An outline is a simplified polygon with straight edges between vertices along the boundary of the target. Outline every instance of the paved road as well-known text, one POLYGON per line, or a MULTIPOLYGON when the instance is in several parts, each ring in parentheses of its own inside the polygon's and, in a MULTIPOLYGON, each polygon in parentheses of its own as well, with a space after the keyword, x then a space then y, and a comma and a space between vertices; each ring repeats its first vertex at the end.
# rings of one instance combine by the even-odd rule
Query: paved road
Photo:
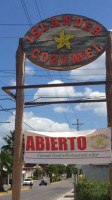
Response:
MULTIPOLYGON (((32 188, 33 189, 26 190, 21 192, 21 200, 57 200, 62 196, 68 192, 72 189, 73 189, 73 179, 68 179, 66 180, 61 182, 50 184, 47 185, 49 186, 39 186, 39 181, 35 182, 32 188)), ((12 195, 11 194, 7 194, 9 195, 0 196, 0 200, 11 200, 12 195)))

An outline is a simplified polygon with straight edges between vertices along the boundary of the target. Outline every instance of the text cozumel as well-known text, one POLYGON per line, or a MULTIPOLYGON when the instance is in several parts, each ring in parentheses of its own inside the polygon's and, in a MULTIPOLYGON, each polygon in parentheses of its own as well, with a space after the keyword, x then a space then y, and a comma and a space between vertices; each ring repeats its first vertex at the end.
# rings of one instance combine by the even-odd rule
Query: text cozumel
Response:
POLYGON ((23 39, 23 49, 26 54, 26 56, 29 60, 35 64, 49 69, 62 71, 67 70, 76 69, 74 68, 80 67, 89 63, 93 61, 101 55, 106 49, 108 45, 108 32, 104 26, 94 20, 88 18, 83 16, 71 15, 61 15, 59 16, 51 17, 37 24, 30 29, 25 35, 23 39))
POLYGON ((60 133, 56 132, 39 132, 25 131, 25 151, 24 158, 26 163, 45 163, 50 164, 48 163, 61 164, 78 164, 105 163, 109 163, 111 159, 111 139, 110 135, 111 132, 109 128, 105 128, 107 129, 91 130, 87 131, 69 132, 60 133))

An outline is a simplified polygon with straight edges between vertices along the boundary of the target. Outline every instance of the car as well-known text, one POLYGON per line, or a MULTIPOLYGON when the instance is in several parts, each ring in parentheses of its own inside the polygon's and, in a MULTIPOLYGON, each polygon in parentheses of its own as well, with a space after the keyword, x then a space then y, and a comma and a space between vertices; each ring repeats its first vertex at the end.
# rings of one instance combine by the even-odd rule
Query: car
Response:
POLYGON ((33 180, 30 178, 26 178, 23 182, 23 186, 27 185, 32 186, 33 184, 33 180))

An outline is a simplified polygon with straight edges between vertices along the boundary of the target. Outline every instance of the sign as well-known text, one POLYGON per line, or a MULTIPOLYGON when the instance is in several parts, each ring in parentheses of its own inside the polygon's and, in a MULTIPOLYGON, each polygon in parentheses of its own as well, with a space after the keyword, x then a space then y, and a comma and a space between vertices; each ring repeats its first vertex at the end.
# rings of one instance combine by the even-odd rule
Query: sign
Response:
POLYGON ((90 19, 86 17, 77 15, 66 14, 52 17, 42 21, 32 27, 25 35, 23 39, 23 49, 28 59, 35 64, 48 69, 62 71, 72 70, 90 63, 100 56, 106 49, 108 45, 108 40, 109 36, 108 32, 104 26, 94 20, 90 19))
POLYGON ((69 132, 46 132, 26 131, 24 132, 25 136, 25 150, 24 159, 26 163, 37 163, 42 164, 40 163, 53 164, 82 164, 109 163, 111 160, 111 129, 109 128, 104 128, 106 129, 92 130, 83 131, 69 132))

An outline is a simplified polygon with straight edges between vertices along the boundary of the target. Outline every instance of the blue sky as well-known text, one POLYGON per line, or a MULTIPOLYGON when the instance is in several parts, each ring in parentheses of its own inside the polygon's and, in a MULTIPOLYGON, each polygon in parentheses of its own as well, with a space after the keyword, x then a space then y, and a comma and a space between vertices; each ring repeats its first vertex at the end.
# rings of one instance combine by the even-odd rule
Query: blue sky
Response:
MULTIPOLYGON (((18 47, 19 38, 22 38, 32 25, 36 24, 40 21, 56 15, 67 14, 73 14, 85 16, 99 22, 108 30, 112 30, 112 23, 111 25, 112 14, 111 10, 112 6, 112 1, 108 0, 108 4, 106 0, 93 0, 95 1, 86 0, 38 0, 0 0, 0 130, 0 147, 4 144, 1 138, 10 133, 10 130, 15 130, 15 108, 16 105, 13 99, 6 94, 1 88, 1 87, 15 85, 16 79, 16 51, 18 47), (2 123, 7 121, 12 122, 8 124, 2 123), (4 109, 12 109, 8 111, 4 109), (27 13, 25 15, 25 8, 27 13)), ((76 126, 71 124, 75 124, 78 118, 80 123, 84 124, 80 126, 80 130, 104 128, 107 126, 107 118, 106 103, 91 103, 87 104, 65 104, 45 106, 40 106, 33 108, 24 108, 24 130, 49 131, 71 131, 76 130, 76 126)), ((30 85, 37 84, 60 83, 86 81, 96 81, 105 80, 105 53, 94 62, 81 68, 75 70, 64 72, 59 72, 45 69, 31 63, 30 61, 26 60, 26 65, 25 84, 30 85)), ((25 91, 25 101, 32 101, 37 98, 46 96, 53 97, 65 97, 66 101, 71 94, 75 97, 83 98, 84 97, 98 97, 105 96, 105 86, 97 86, 70 87, 66 89, 64 88, 46 89, 34 89, 25 91)))

